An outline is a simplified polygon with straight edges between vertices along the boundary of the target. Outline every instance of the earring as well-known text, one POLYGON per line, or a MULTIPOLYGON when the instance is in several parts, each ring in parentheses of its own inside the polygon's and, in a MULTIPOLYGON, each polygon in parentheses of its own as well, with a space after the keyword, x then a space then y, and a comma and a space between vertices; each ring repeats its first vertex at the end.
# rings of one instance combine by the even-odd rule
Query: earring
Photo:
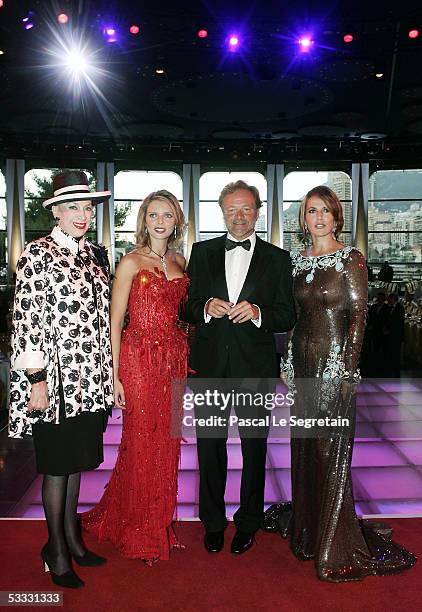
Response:
POLYGON ((148 230, 146 226, 145 229, 145 234, 148 234, 148 230))
POLYGON ((174 230, 174 238, 178 237, 177 236, 177 229, 175 225, 174 230))

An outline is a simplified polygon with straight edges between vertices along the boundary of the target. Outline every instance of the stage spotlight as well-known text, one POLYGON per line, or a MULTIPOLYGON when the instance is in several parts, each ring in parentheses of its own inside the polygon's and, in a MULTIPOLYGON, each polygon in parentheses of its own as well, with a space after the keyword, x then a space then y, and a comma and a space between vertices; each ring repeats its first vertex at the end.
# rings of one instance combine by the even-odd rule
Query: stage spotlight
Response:
POLYGON ((380 79, 384 77, 384 73, 382 72, 377 72, 376 74, 375 72, 375 77, 378 79, 380 79))
POLYGON ((57 21, 61 24, 63 25, 68 23, 69 19, 68 15, 64 13, 62 13, 57 16, 57 21))
POLYGON ((164 69, 161 67, 157 67, 155 71, 156 74, 159 75, 164 75, 165 73, 164 69))
POLYGON ((110 108, 103 92, 104 80, 113 78, 112 73, 102 66, 101 55, 102 48, 100 47, 96 50, 90 48, 85 37, 84 33, 78 33, 55 27, 53 22, 52 27, 55 43, 45 50, 46 57, 45 68, 48 69, 50 78, 56 80, 60 79, 63 83, 62 89, 67 90, 76 104, 77 100, 85 100, 87 96, 92 96, 95 100, 102 112, 106 113, 106 108, 110 108))
POLYGON ((4 50, 0 49, 0 55, 4 55, 5 51, 4 53, 4 50))
POLYGON ((418 38, 420 33, 418 29, 410 29, 408 33, 408 37, 411 39, 415 39, 418 38))
POLYGON ((238 47, 239 47, 240 41, 239 36, 236 34, 230 34, 228 41, 229 50, 232 52, 237 51, 238 47))
POLYGON ((25 16, 22 20, 23 25, 26 30, 29 30, 33 28, 35 24, 33 19, 34 13, 31 11, 29 11, 26 17, 25 16))
POLYGON ((305 35, 298 39, 298 43, 302 52, 308 52, 312 46, 313 45, 313 41, 309 35, 305 35))
POLYGON ((354 38, 352 34, 345 34, 343 38, 344 42, 347 44, 353 42, 354 38))
POLYGON ((68 51, 65 57, 65 64, 72 74, 75 76, 77 76, 85 72, 90 68, 85 57, 81 50, 76 48, 68 51))
POLYGON ((203 29, 200 29, 197 34, 199 38, 205 38, 209 35, 208 34, 207 30, 203 29))
POLYGON ((103 34, 106 39, 108 43, 113 43, 117 41, 117 31, 115 27, 111 25, 107 26, 103 29, 103 34))
POLYGON ((2 0, 0 0, 0 7, 1 9, 4 5, 4 1, 2 0))
POLYGON ((139 34, 140 30, 139 26, 134 24, 132 25, 131 25, 129 30, 131 34, 135 35, 139 34))

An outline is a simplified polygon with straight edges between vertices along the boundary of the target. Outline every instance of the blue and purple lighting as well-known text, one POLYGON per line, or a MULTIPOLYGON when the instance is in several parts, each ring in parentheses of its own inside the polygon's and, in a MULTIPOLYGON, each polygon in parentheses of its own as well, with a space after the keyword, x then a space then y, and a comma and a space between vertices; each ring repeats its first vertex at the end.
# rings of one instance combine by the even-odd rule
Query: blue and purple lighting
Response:
POLYGON ((35 24, 33 19, 34 13, 33 11, 29 11, 26 16, 22 20, 23 25, 26 30, 29 30, 33 28, 35 24))
POLYGON ((234 33, 233 33, 229 35, 228 42, 229 51, 234 52, 238 50, 240 43, 240 39, 238 35, 234 33))
POLYGON ((111 25, 107 25, 109 26, 104 27, 103 32, 104 37, 105 37, 107 42, 109 43, 113 43, 117 41, 117 31, 115 27, 111 25))
POLYGON ((310 35, 303 35, 297 41, 300 48, 301 52, 309 52, 309 51, 314 43, 310 35))

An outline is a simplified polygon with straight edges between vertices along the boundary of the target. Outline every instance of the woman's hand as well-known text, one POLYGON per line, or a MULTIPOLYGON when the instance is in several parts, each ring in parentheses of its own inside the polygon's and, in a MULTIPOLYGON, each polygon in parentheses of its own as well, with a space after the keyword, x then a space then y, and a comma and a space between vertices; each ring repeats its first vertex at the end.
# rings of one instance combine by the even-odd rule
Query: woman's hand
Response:
POLYGON ((49 406, 49 402, 47 382, 45 381, 32 384, 30 398, 27 407, 29 411, 38 410, 45 411, 49 406))
POLYGON ((356 393, 357 389, 357 383, 344 380, 343 380, 341 384, 341 388, 342 396, 343 401, 347 401, 351 399, 356 393))
POLYGON ((284 384, 288 386, 289 380, 288 375, 286 371, 280 371, 280 378, 284 383, 284 384))
POLYGON ((119 408, 123 410, 125 409, 125 394, 123 385, 117 377, 114 382, 114 395, 115 405, 119 408))

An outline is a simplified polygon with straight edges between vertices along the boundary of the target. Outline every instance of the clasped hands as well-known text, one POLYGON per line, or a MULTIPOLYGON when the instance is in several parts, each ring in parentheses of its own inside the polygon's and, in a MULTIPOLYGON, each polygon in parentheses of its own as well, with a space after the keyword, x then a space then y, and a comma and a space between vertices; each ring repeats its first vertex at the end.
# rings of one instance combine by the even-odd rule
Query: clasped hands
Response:
POLYGON ((257 320, 259 317, 259 311, 258 307, 248 301, 244 300, 235 305, 219 298, 213 298, 208 301, 205 307, 205 313, 215 318, 221 318, 227 315, 229 319, 233 321, 233 323, 244 323, 250 320, 257 320))

